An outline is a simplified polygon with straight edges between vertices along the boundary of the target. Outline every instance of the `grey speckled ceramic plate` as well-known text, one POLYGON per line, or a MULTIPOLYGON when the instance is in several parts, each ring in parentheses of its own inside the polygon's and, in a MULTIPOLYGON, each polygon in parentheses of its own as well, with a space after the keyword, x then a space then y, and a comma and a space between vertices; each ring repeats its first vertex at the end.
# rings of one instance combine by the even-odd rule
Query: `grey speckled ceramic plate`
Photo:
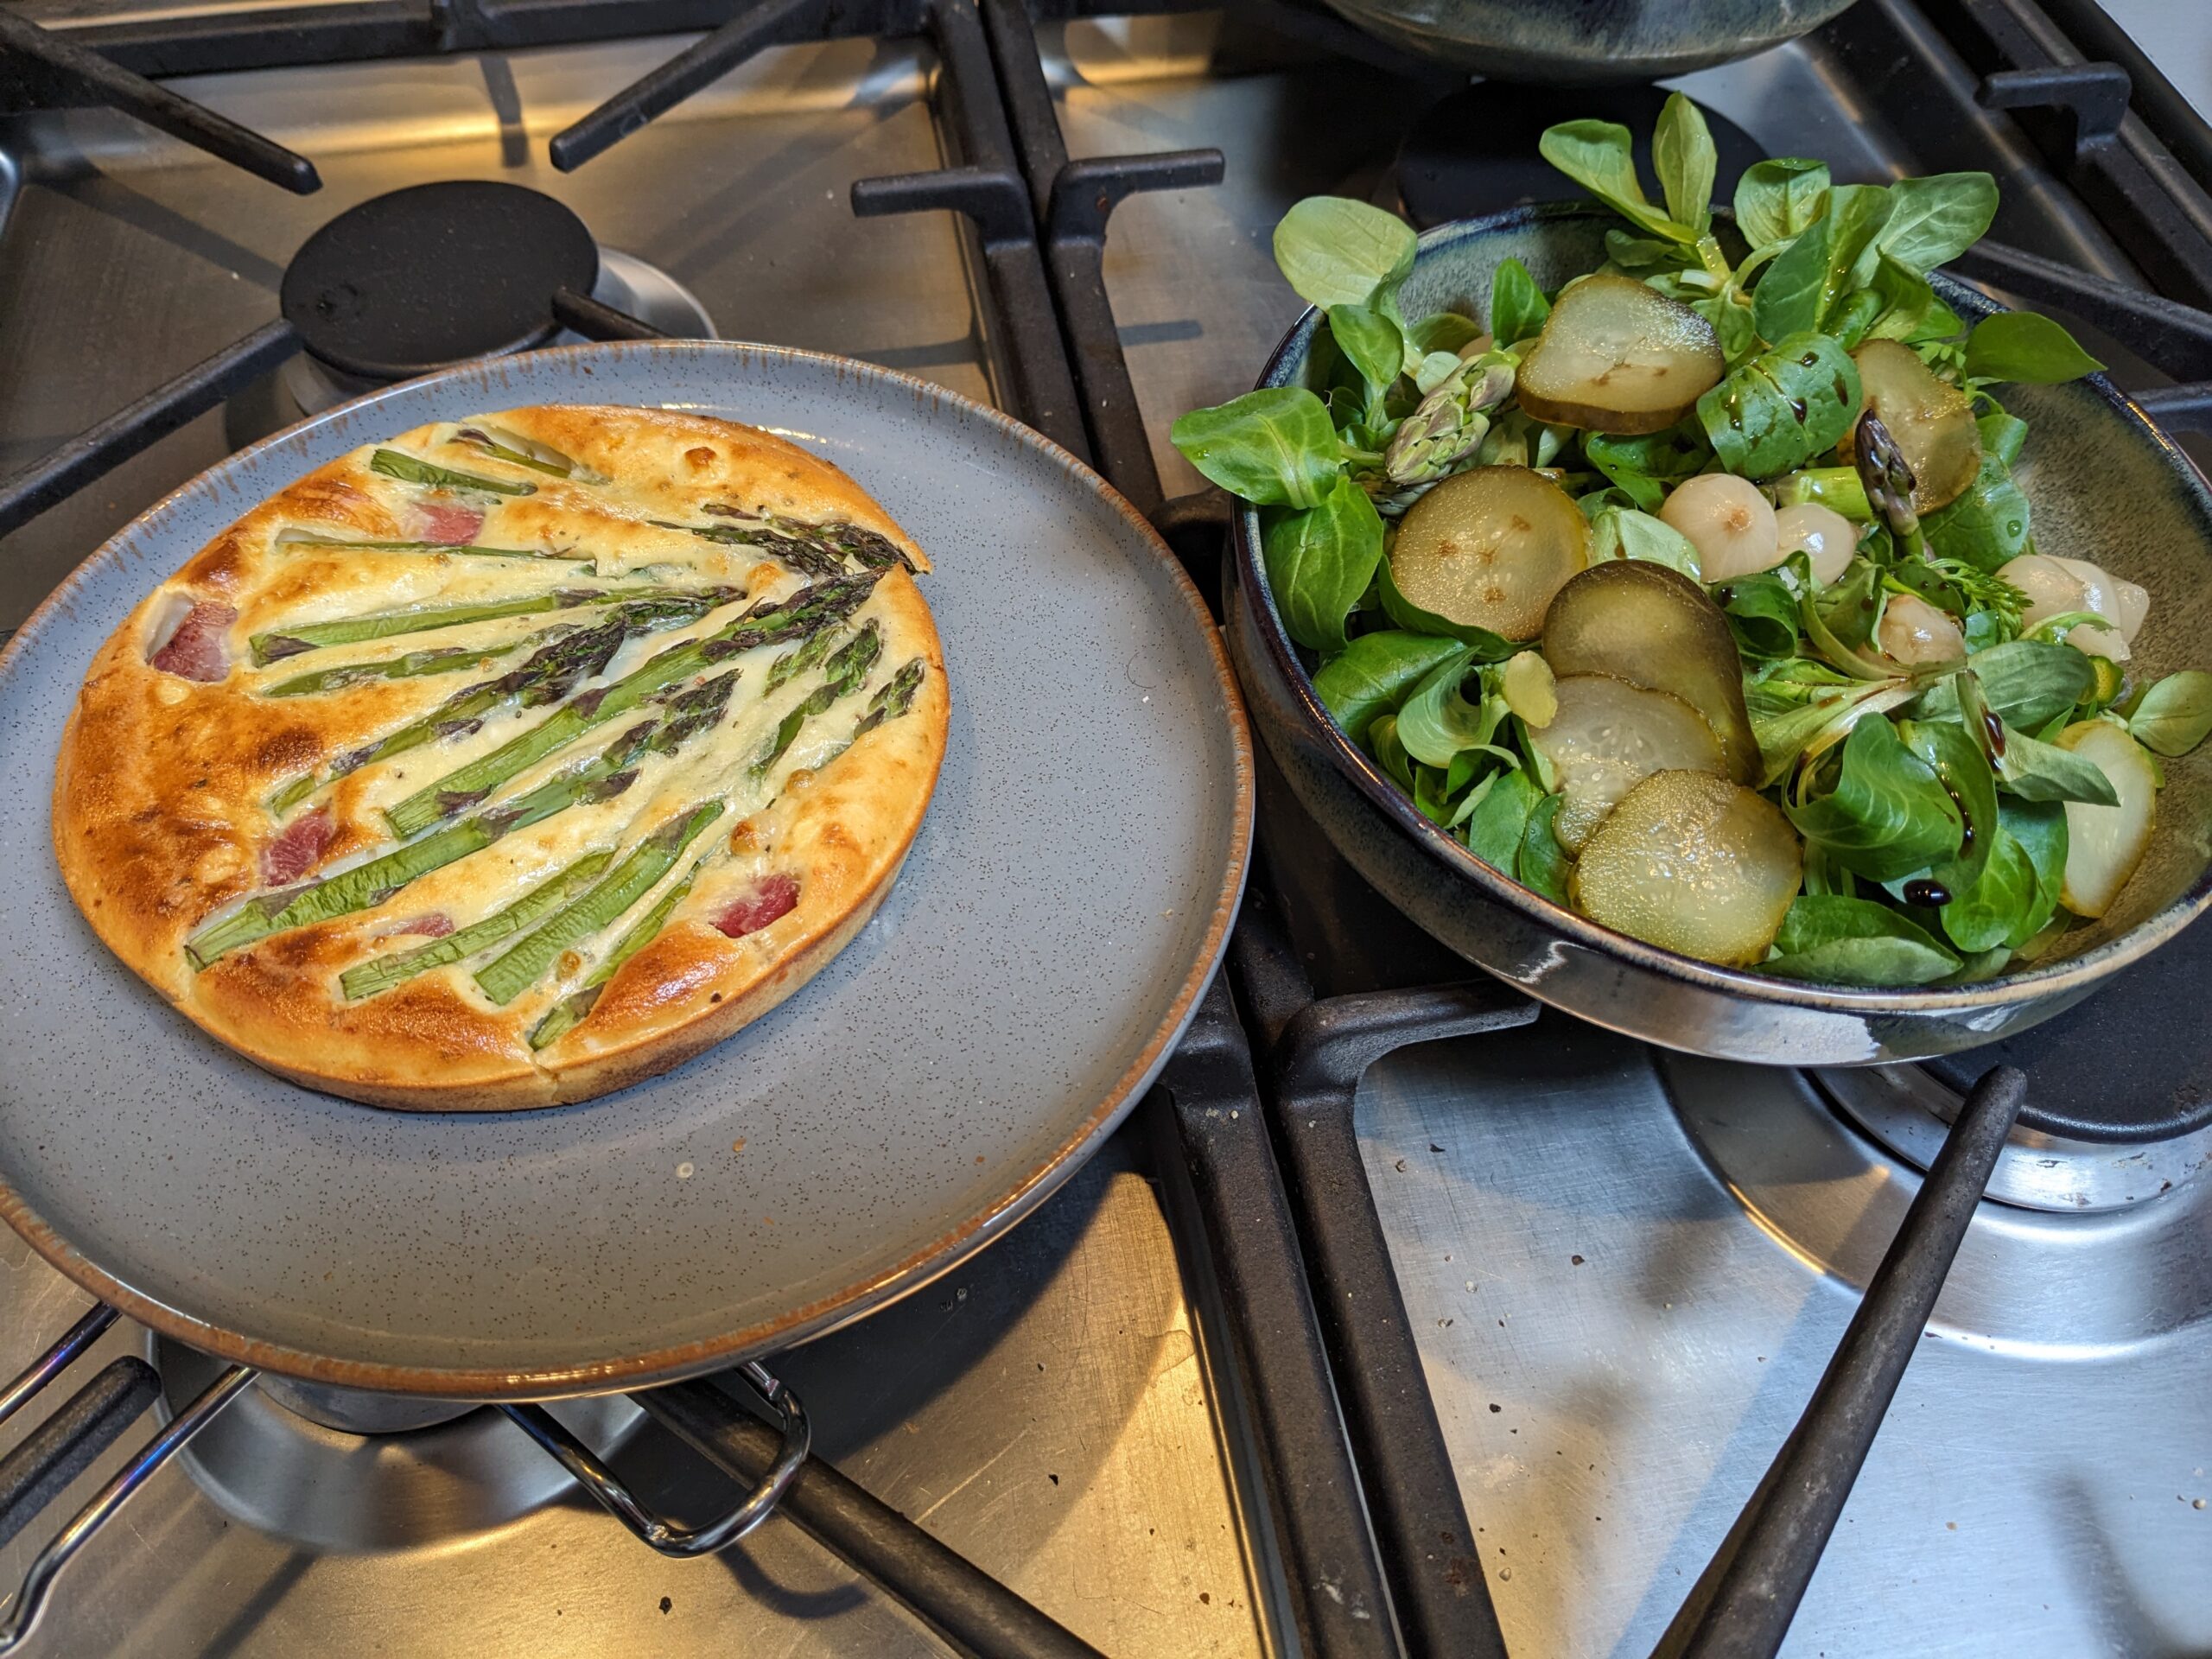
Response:
POLYGON ((664 1380, 784 1346, 922 1283, 1033 1207, 1111 1129, 1159 1069, 1217 962, 1243 881, 1252 816, 1249 735, 1218 639, 1187 578, 1137 515, 1088 470, 1029 430, 938 387, 852 361, 771 348, 690 342, 557 349, 444 372, 338 410, 233 457, 158 505, 89 560, 0 656, 0 859, 11 874, 0 1009, 0 1208, 61 1270, 142 1320, 198 1347, 325 1383, 461 1397, 541 1397, 664 1380), (73 910, 50 851, 48 800, 59 734, 92 652, 148 589, 244 510, 302 472, 364 442, 432 420, 545 401, 677 406, 771 428, 842 465, 932 554, 925 588, 943 638, 954 706, 948 756, 931 808, 896 887, 864 932, 796 998, 705 1056, 665 1077, 584 1105, 494 1117, 382 1113, 279 1082, 200 1033, 105 951, 73 910))

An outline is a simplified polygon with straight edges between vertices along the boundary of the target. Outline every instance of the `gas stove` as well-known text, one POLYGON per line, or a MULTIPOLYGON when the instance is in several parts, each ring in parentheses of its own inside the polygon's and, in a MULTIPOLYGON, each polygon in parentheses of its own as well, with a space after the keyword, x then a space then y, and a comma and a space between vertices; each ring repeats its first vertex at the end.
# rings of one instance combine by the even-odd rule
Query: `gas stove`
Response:
MULTIPOLYGON (((1533 1008, 1414 931, 1338 861, 1262 760, 1262 872, 1224 975, 1153 1099, 1029 1224, 907 1300, 772 1362, 814 1423, 811 1488, 710 1560, 658 1555, 495 1408, 425 1421, 264 1378, 228 1402, 57 1573, 26 1654, 656 1652, 1248 1654, 2178 1654, 2211 1650, 2212 1056, 2189 997, 2212 943, 2185 935, 2164 981, 2116 989, 2012 1052, 2031 1079, 2018 1126, 1961 1103, 1979 1065, 1800 1075, 1667 1055, 1533 1008), (1980 1148, 1949 1251, 1885 1268, 1916 1194, 1954 1192, 1967 1141, 1980 1148), (1793 1448, 1848 1497, 1829 1532, 1773 1542, 1792 1497, 1761 1478, 1793 1448), (1803 1600, 1761 1612, 1730 1561, 1794 1562, 1803 1600), (1929 1301, 1885 1361, 1853 1311, 1929 1301), (1876 1373, 1910 1359, 1885 1414, 1876 1373)), ((1300 307, 1273 270, 1268 232, 1292 200, 1321 190, 1366 197, 1430 223, 1552 188, 1513 169, 1541 124, 1599 96, 1465 86, 1296 3, 1092 17, 1067 4, 530 0, 127 9, 41 0, 10 9, 219 118, 180 114, 75 63, 28 74, 1 31, 0 238, 0 627, 16 623, 115 527, 235 448, 385 379, 454 357, 637 333, 754 339, 863 357, 1002 404, 1097 463, 1209 580, 1220 517, 1164 434, 1174 413, 1243 391, 1300 307), (454 192, 508 229, 499 247, 454 249, 454 192)), ((1828 156, 1842 179, 1986 166, 2005 188, 1998 251, 1967 274, 2072 324, 2135 387, 2211 377, 2212 219, 2170 90, 2145 78, 2116 112, 2075 0, 1865 0, 1809 38, 1683 81, 1739 149, 1828 156)), ((700 1455, 702 1402, 673 1394, 556 1403, 549 1413, 655 1514, 696 1523, 730 1510, 742 1486, 700 1455)), ((33 1363, 87 1305, 12 1235, 0 1242, 0 1375, 33 1363)), ((171 1428, 223 1368, 118 1321, 76 1363, 149 1360, 171 1428)), ((141 1422, 0 1546, 0 1594, 136 1452, 141 1422)), ((20 1445, 47 1402, 0 1430, 20 1445)))

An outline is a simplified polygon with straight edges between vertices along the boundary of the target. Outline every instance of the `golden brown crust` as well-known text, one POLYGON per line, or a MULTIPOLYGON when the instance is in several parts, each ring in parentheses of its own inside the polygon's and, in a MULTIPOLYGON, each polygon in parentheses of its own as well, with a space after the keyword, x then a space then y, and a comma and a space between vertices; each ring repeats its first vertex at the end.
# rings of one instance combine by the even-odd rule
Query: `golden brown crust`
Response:
MULTIPOLYGON (((263 860, 299 810, 324 814, 331 828, 311 874, 393 846, 383 810, 448 769, 452 746, 435 744, 336 779, 282 821, 267 806, 274 789, 429 712, 477 674, 372 680, 330 696, 270 697, 267 688, 293 670, 460 639, 491 652, 544 624, 542 615, 482 624, 467 634, 410 635, 257 668, 239 661, 206 683, 149 661, 196 604, 236 611, 221 638, 234 658, 257 632, 372 612, 468 602, 557 585, 589 567, 416 551, 372 554, 298 546, 297 537, 397 542, 423 536, 424 512, 485 508, 482 544, 595 555, 607 583, 707 580, 781 600, 808 580, 749 547, 724 546, 666 526, 717 522, 715 513, 851 524, 882 536, 923 571, 923 553, 842 471, 775 435, 683 412, 561 406, 482 416, 477 422, 572 457, 605 481, 554 479, 488 459, 442 423, 387 441, 443 467, 534 483, 533 494, 495 499, 428 489, 370 471, 372 445, 301 479, 218 536, 136 610, 96 655, 62 741, 53 797, 56 855, 73 897, 105 943, 197 1023, 264 1066, 301 1083, 375 1104, 416 1109, 504 1110, 588 1098, 681 1063, 781 1002, 841 949, 880 905, 919 825, 940 766, 950 713, 942 657, 926 603, 904 568, 882 575, 854 621, 878 630, 883 652, 861 690, 840 702, 815 772, 807 736, 754 785, 743 767, 715 772, 731 810, 699 840, 690 887, 657 936, 612 975, 580 1024, 535 1051, 529 1033, 589 967, 589 945, 505 1008, 493 1006, 461 966, 441 967, 358 1001, 339 990, 343 969, 427 938, 408 928, 487 914, 585 852, 627 849, 680 804, 690 772, 650 771, 616 804, 532 825, 418 879, 366 911, 272 935, 194 971, 184 943, 227 906, 270 886, 263 860), (786 875, 798 885, 790 912, 736 938, 713 925, 786 875), (868 698, 915 658, 923 671, 909 713, 851 736, 868 698)), ((774 724, 779 709, 751 692, 713 739, 732 754, 741 719, 774 724)), ((741 687, 764 687, 771 649, 739 658, 741 687)))

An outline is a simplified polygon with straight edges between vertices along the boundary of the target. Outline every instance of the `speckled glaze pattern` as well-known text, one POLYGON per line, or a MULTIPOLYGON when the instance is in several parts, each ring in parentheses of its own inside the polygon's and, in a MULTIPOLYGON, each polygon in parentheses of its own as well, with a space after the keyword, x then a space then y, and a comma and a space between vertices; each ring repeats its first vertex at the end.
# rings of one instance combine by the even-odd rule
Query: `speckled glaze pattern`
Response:
MULTIPOLYGON (((2070 936, 2064 957, 1966 988, 1891 990, 1811 986, 1699 963, 1601 928, 1506 879, 1423 817, 1402 790, 1352 744, 1312 691, 1311 666, 1282 631, 1259 554, 1259 520, 1249 509, 1238 518, 1228 569, 1230 647, 1263 739, 1301 800, 1363 875, 1415 921, 1465 957, 1563 1010, 1665 1047, 1761 1064, 1843 1065, 1916 1058, 1974 1047, 2059 1013, 2178 931, 2212 902, 2212 755, 2167 762, 2153 847, 2110 914, 2070 936)), ((2141 678, 2212 663, 2212 496, 2191 464, 2101 375, 2064 386, 2003 388, 2005 404, 2031 426, 2018 477, 2031 502, 2033 534, 2043 550, 2088 559, 2146 586, 2153 605, 2130 669, 2141 678)), ((1547 289, 1601 263, 1608 216, 1580 205, 1555 203, 1438 227, 1425 235, 1402 299, 1408 316, 1446 308, 1486 315, 1490 273, 1507 257, 1519 257, 1547 289)), ((1309 309, 1285 339, 1261 378, 1264 386, 1300 384, 1318 317, 1309 309)), ((1937 289, 1970 322, 1996 308, 1982 295, 1937 276, 1937 289)))
POLYGON ((1538 3, 1534 0, 1328 0, 1350 22, 1409 53, 1508 80, 1574 86, 1650 81, 1743 58, 1808 32, 1847 9, 1853 0, 1580 0, 1573 4, 1538 3))
POLYGON ((150 1325, 199 1348, 327 1384, 461 1398, 541 1398, 664 1381, 788 1345, 922 1284, 1033 1208, 1114 1127, 1159 1070, 1218 961, 1244 877, 1252 808, 1249 736, 1218 635, 1179 566, 1133 509, 1068 454, 998 413, 919 380, 846 359, 757 346, 674 342, 569 347, 452 370, 347 405, 239 454, 149 511, 83 565, 0 656, 0 843, 14 876, 0 1028, 0 1209, 56 1267, 150 1325), (142 594, 244 510, 299 474, 373 437, 486 409, 563 401, 685 408, 770 428, 840 464, 932 553, 927 591, 944 642, 953 704, 948 755, 931 807, 895 888, 863 932, 794 999, 684 1068, 588 1104, 497 1116, 383 1113, 277 1081, 196 1032, 98 944, 64 891, 48 842, 48 802, 58 736, 88 659, 142 594))

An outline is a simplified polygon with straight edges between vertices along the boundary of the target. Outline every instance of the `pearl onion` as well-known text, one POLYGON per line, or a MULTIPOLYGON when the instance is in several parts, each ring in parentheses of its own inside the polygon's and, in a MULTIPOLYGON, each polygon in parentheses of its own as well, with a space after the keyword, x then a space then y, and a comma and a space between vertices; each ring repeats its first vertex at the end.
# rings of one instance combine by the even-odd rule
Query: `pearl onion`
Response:
POLYGON ((2082 585, 2082 607, 2112 621, 2112 628, 2100 631, 2082 624, 2072 633, 2088 635, 2101 641, 2097 645, 2069 638, 2080 648, 2125 662, 2130 654, 2127 649, 2148 613, 2149 594, 2138 584, 2122 581, 2093 563, 2056 556, 2053 561, 2080 579, 2082 585), (2120 642, 2116 649, 2111 644, 2114 632, 2120 642))
POLYGON ((2136 582, 2115 577, 2114 583, 2119 606, 2120 630, 2124 639, 2132 643, 2146 620, 2151 605, 2151 598, 2146 588, 2136 582))
POLYGON ((1840 579, 1854 556, 1860 528, 1836 511, 1817 503, 1805 503, 1783 508, 1776 515, 1778 550, 1783 559, 1801 550, 1809 556, 1814 582, 1818 586, 1827 586, 1840 579))
POLYGON ((1878 642, 1885 655, 1904 666, 1959 660, 1966 656, 1965 640, 1958 625, 1948 613, 1913 594, 1891 594, 1877 632, 1878 642))
POLYGON ((2081 623, 2067 632, 2064 641, 2088 653, 2125 662, 2131 656, 2129 644, 2148 611, 2149 594, 2137 584, 2119 581, 2091 562, 2039 555, 2023 555, 2007 563, 1997 574, 2027 595, 2030 603, 2023 613, 2023 628, 2031 628, 2051 616, 2082 610, 2111 620, 2111 627, 2081 623))
POLYGON ((2016 556, 1996 572, 1999 579, 2024 593, 2029 602, 2022 618, 2024 628, 2031 628, 2046 618, 2066 611, 2082 609, 2082 583, 2056 560, 2044 556, 2030 554, 2016 556))
POLYGON ((1777 543, 1775 510, 1751 482, 1727 474, 1707 474, 1687 480, 1665 499, 1657 516, 1686 537, 1699 550, 1700 579, 1709 583, 1728 581, 1773 567, 1783 557, 1777 543))

